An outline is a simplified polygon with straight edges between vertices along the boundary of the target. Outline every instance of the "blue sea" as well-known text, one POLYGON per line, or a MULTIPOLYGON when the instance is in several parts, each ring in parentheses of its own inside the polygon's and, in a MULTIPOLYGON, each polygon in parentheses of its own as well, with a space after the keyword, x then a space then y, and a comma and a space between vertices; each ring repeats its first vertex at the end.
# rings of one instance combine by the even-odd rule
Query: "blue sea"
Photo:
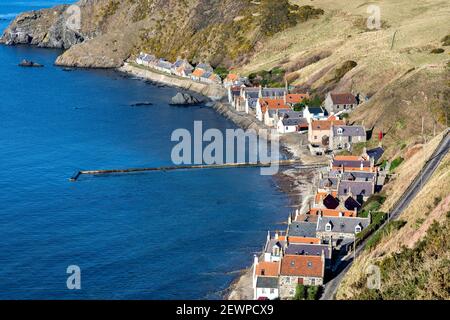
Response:
MULTIPOLYGON (((272 177, 261 176, 258 168, 162 172, 127 175, 83 177, 76 184, 67 180, 76 170, 171 165, 171 151, 174 145, 170 140, 172 130, 179 128, 193 128, 193 121, 202 120, 204 128, 217 128, 223 131, 236 126, 205 106, 182 108, 169 106, 168 102, 176 93, 176 89, 155 86, 136 79, 128 78, 114 71, 84 70, 66 71, 52 64, 61 51, 20 46, 12 47, 0 46, 0 161, 2 170, 0 180, 0 299, 220 299, 223 292, 238 275, 237 271, 251 265, 253 254, 261 250, 268 229, 278 229, 289 213, 287 197, 277 189, 272 177), (70 264, 81 268, 81 290, 67 290, 67 268, 70 264), (24 58, 44 64, 45 68, 21 68, 16 65, 24 58), (153 106, 130 107, 133 103, 151 101, 153 106)), ((60 1, 2 1, 0 5, 0 28, 4 30, 18 12, 55 5, 60 1)))

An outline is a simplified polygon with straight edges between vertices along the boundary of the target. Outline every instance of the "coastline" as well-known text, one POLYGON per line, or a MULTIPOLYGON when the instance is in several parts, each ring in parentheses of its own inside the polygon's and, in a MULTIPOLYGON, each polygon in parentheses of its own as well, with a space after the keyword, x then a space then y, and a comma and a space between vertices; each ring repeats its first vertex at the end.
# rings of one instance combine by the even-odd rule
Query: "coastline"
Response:
MULTIPOLYGON (((259 133, 262 130, 270 130, 270 128, 255 120, 254 116, 234 110, 224 99, 226 96, 226 91, 223 86, 200 83, 192 80, 169 75, 128 63, 116 70, 143 79, 199 94, 213 101, 212 108, 219 114, 228 119, 244 130, 252 129, 259 133)), ((313 193, 313 182, 317 169, 311 169, 306 171, 297 169, 294 166, 280 171, 274 178, 278 188, 289 197, 289 207, 294 208, 300 208, 300 212, 305 212, 308 208, 308 201, 313 193)), ((279 140, 282 153, 289 159, 301 159, 301 164, 310 164, 319 162, 325 159, 320 157, 312 156, 307 147, 307 137, 305 134, 292 133, 283 135, 276 134, 279 140)), ((253 265, 247 268, 239 271, 240 275, 232 282, 228 288, 224 290, 224 300, 253 300, 253 294, 252 282, 253 272, 253 265)), ((269 140, 272 138, 269 134, 264 137, 269 140)), ((250 262, 253 257, 249 257, 250 262)))

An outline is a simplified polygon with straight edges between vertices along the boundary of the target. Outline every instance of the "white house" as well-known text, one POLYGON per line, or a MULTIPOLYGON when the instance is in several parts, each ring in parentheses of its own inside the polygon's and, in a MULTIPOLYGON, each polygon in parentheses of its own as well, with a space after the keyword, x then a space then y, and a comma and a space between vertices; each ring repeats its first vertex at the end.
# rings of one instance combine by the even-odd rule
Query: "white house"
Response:
POLYGON ((328 118, 328 116, 326 110, 321 107, 310 107, 308 106, 303 110, 304 116, 307 120, 309 124, 310 123, 313 121, 320 120, 327 120, 328 118))
POLYGON ((280 268, 280 262, 268 262, 264 261, 260 262, 257 256, 254 257, 253 272, 253 280, 254 300, 273 300, 278 299, 279 295, 279 288, 278 283, 280 268))

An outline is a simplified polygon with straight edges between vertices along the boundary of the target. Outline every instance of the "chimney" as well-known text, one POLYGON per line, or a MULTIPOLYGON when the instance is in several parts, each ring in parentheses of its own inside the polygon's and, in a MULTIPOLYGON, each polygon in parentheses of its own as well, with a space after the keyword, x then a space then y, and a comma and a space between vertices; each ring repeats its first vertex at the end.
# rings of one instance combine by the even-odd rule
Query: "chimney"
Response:
POLYGON ((283 98, 284 100, 284 104, 287 104, 287 92, 284 92, 283 98))
POLYGON ((292 215, 290 214, 288 219, 288 223, 289 225, 292 224, 292 215))
POLYGON ((270 231, 268 231, 267 236, 267 241, 268 243, 271 239, 270 231))
POLYGON ((261 84, 259 87, 259 98, 263 98, 263 92, 261 84))
POLYGON ((278 240, 279 238, 279 231, 276 231, 275 235, 275 239, 278 240))
POLYGON ((258 265, 259 261, 259 260, 256 254, 254 256, 254 266, 256 270, 256 266, 258 265))

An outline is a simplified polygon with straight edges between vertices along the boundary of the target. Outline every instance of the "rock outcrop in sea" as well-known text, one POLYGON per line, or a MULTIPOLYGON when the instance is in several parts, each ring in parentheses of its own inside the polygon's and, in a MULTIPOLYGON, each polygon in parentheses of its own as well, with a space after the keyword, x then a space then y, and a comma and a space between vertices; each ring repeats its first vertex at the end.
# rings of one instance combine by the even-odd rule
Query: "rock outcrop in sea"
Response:
POLYGON ((171 105, 194 105, 199 104, 203 102, 203 99, 199 98, 187 93, 183 93, 179 92, 171 99, 171 105))

